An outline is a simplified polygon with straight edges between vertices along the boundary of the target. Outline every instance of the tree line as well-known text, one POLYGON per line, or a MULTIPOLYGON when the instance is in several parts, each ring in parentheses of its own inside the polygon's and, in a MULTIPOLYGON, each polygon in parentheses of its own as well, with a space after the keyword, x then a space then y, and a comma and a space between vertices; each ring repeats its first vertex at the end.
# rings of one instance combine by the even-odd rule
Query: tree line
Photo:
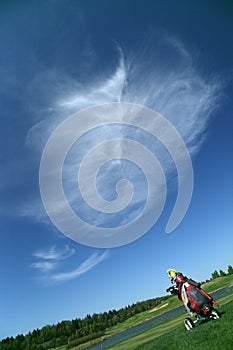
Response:
POLYGON ((118 310, 109 310, 111 311, 91 315, 89 314, 83 319, 79 318, 69 321, 65 320, 54 325, 47 325, 40 329, 36 329, 24 336, 21 334, 15 337, 8 337, 0 342, 0 350, 42 350, 54 348, 59 346, 66 345, 68 350, 80 344, 104 335, 106 329, 115 325, 123 322, 134 315, 151 309, 157 306, 168 298, 168 296, 164 296, 134 303, 118 310))
MULTIPOLYGON (((89 313, 84 319, 77 318, 70 321, 66 320, 58 323, 55 325, 47 325, 40 329, 36 329, 25 335, 21 334, 14 337, 8 337, 0 342, 0 350, 44 350, 58 347, 59 346, 66 345, 66 349, 71 349, 75 346, 93 339, 98 338, 104 335, 107 328, 123 322, 134 315, 154 308, 171 296, 163 296, 135 303, 134 303, 118 310, 109 310, 111 311, 90 315, 89 313)), ((229 275, 233 275, 233 268, 229 264, 227 272, 215 270, 211 276, 211 280, 212 280, 218 277, 229 275)))
POLYGON ((228 267, 227 273, 222 270, 219 270, 219 273, 216 269, 212 274, 212 278, 211 278, 212 280, 216 278, 221 277, 228 275, 232 275, 233 273, 233 268, 230 264, 228 267))

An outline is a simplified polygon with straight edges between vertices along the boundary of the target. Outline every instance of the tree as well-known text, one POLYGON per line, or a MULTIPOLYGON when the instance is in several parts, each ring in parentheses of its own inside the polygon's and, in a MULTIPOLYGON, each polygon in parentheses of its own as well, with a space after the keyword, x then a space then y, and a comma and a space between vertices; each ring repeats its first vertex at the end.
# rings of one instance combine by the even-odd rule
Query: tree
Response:
POLYGON ((219 277, 219 274, 216 269, 212 274, 212 279, 215 279, 219 277))
POLYGON ((233 268, 230 264, 228 267, 228 274, 231 275, 233 274, 233 268))
POLYGON ((221 271, 220 269, 219 274, 221 277, 226 276, 226 274, 222 269, 221 271))

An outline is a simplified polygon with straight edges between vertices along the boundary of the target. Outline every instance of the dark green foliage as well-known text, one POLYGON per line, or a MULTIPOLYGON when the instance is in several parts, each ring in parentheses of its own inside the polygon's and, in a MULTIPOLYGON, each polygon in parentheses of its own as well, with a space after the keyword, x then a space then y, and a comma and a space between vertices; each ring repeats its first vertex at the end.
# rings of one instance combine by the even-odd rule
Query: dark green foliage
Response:
POLYGON ((219 274, 216 269, 212 274, 212 279, 214 279, 219 277, 219 274))
MULTIPOLYGON (((47 325, 40 329, 36 329, 24 336, 21 334, 14 338, 10 337, 0 341, 0 350, 44 350, 66 345, 67 349, 69 349, 83 343, 100 337, 104 335, 106 329, 123 322, 133 316, 142 312, 153 309, 168 298, 168 296, 164 296, 135 303, 119 310, 112 310, 98 314, 88 315, 84 319, 77 318, 71 321, 62 321, 55 325, 47 325)), ((212 279, 227 275, 224 271, 220 270, 219 273, 215 270, 212 274, 212 279)), ((233 274, 233 269, 230 264, 228 267, 228 275, 233 274)))
POLYGON ((220 270, 219 273, 220 277, 226 276, 226 273, 222 270, 220 270))
POLYGON ((54 348, 59 346, 66 345, 68 349, 83 343, 103 336, 106 329, 119 323, 123 322, 132 316, 155 307, 168 298, 167 295, 163 297, 155 298, 129 305, 119 310, 111 310, 107 312, 97 314, 89 315, 82 319, 78 318, 71 321, 62 321, 55 325, 47 325, 41 329, 37 329, 32 332, 29 332, 26 336, 22 335, 19 335, 15 338, 7 338, 0 342, 0 350, 44 350, 54 348))

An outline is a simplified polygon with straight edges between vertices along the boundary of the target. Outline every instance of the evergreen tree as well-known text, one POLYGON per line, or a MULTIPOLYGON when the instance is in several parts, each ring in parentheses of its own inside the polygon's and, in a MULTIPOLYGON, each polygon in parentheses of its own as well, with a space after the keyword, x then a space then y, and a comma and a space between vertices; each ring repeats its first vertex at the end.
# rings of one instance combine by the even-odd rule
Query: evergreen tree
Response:
POLYGON ((215 279, 219 277, 219 274, 216 269, 212 274, 212 279, 215 279))
POLYGON ((228 274, 231 275, 233 274, 233 268, 230 264, 228 267, 228 274))
POLYGON ((221 277, 226 276, 226 274, 222 269, 221 271, 220 269, 219 274, 221 277))

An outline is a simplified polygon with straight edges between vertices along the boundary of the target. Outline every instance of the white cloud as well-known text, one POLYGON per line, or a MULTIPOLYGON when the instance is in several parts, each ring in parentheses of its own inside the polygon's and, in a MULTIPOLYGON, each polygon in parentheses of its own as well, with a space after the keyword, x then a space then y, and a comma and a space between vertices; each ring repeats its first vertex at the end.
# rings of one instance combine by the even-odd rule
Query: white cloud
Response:
POLYGON ((43 276, 43 280, 48 281, 54 283, 65 282, 74 279, 87 272, 104 260, 109 256, 109 252, 107 249, 103 254, 94 253, 83 262, 75 269, 71 271, 67 272, 59 272, 55 273, 53 270, 62 268, 61 260, 68 259, 76 252, 67 245, 66 244, 65 249, 58 249, 53 246, 48 249, 35 251, 32 255, 38 260, 31 264, 31 268, 38 270, 43 276))
MULTIPOLYGON (((200 136, 205 130, 210 114, 216 107, 221 89, 221 83, 217 78, 209 80, 203 78, 194 65, 192 57, 181 41, 167 35, 164 40, 165 47, 170 50, 166 57, 162 59, 163 54, 152 55, 149 51, 144 53, 145 57, 141 57, 138 53, 132 54, 128 57, 124 56, 121 50, 119 63, 112 75, 105 77, 100 77, 86 85, 81 85, 72 78, 62 77, 56 72, 60 87, 56 89, 55 96, 51 96, 51 104, 48 108, 49 116, 32 126, 27 135, 27 143, 36 148, 45 146, 45 141, 55 127, 72 114, 84 108, 108 102, 131 102, 151 108, 161 113, 176 127, 190 148, 194 150, 192 143, 198 147, 200 143, 200 136), (173 55, 171 63, 170 61, 170 51, 173 55)), ((52 78, 56 79, 53 72, 52 78)))
POLYGON ((57 108, 63 108, 67 110, 76 111, 86 107, 108 102, 121 102, 123 90, 126 84, 127 72, 125 65, 124 57, 120 57, 119 65, 114 73, 109 77, 103 78, 103 80, 89 86, 85 87, 81 87, 75 86, 75 82, 71 81, 71 86, 69 87, 67 92, 67 96, 63 96, 57 100, 57 108))
POLYGON ((65 282, 76 278, 87 272, 103 261, 109 256, 109 252, 106 250, 103 254, 99 255, 100 254, 96 253, 93 254, 82 263, 81 263, 79 267, 74 270, 67 272, 57 273, 50 276, 51 280, 54 282, 65 282))
POLYGON ((45 260, 61 260, 66 259, 70 257, 75 253, 75 249, 71 248, 70 248, 67 244, 64 249, 58 249, 54 246, 50 247, 49 249, 43 250, 39 250, 34 252, 33 255, 34 257, 45 260))
POLYGON ((43 272, 47 272, 53 270, 56 266, 57 264, 53 262, 44 261, 42 262, 35 262, 31 264, 31 267, 35 269, 38 269, 43 272))
MULTIPOLYGON (((173 37, 166 36, 162 38, 163 43, 160 47, 161 51, 157 50, 156 54, 149 52, 131 54, 127 57, 120 53, 119 63, 112 75, 100 78, 83 85, 68 77, 59 77, 59 72, 53 72, 52 77, 54 81, 56 73, 59 84, 56 90, 55 97, 50 94, 51 104, 48 108, 49 118, 34 125, 27 134, 27 143, 32 148, 39 150, 40 155, 52 130, 72 114, 84 108, 108 102, 129 102, 139 104, 150 108, 160 113, 172 123, 181 135, 192 156, 199 151, 205 136, 211 113, 217 107, 222 87, 222 83, 216 78, 208 80, 203 78, 195 67, 192 56, 180 41, 173 37), (165 47, 164 51, 161 47, 165 47)), ((98 225, 110 224, 114 222, 113 218, 100 213, 89 215, 88 209, 81 201, 80 194, 76 192, 77 180, 77 166, 80 162, 79 155, 84 155, 93 144, 115 135, 115 130, 103 128, 85 139, 80 145, 77 153, 70 157, 64 168, 66 172, 63 178, 67 185, 66 192, 69 202, 85 216, 92 217, 92 224, 98 225)), ((153 149, 159 154, 165 175, 171 177, 176 173, 173 162, 157 143, 153 149)), ((140 192, 132 204, 132 209, 123 218, 116 217, 117 223, 125 224, 126 217, 129 222, 138 211, 144 200, 140 192)), ((24 207, 23 215, 32 216, 42 221, 40 204, 36 199, 34 204, 28 208, 24 207)), ((109 186, 104 175, 99 181, 99 192, 110 198, 114 192, 113 185, 109 186)), ((134 136, 138 136, 138 141, 144 141, 145 146, 149 145, 149 141, 142 135, 134 131, 134 136)), ((116 175, 115 166, 109 167, 108 180, 116 175)), ((54 201, 54 211, 62 213, 62 204, 54 201)), ((121 129, 120 133, 122 138, 129 136, 130 132, 121 129)), ((133 172, 129 169, 126 175, 133 177, 133 172)), ((137 186, 137 177, 133 185, 137 186)), ((43 211, 42 216, 47 214, 43 211)), ((43 80, 43 73, 40 78, 43 80)))

